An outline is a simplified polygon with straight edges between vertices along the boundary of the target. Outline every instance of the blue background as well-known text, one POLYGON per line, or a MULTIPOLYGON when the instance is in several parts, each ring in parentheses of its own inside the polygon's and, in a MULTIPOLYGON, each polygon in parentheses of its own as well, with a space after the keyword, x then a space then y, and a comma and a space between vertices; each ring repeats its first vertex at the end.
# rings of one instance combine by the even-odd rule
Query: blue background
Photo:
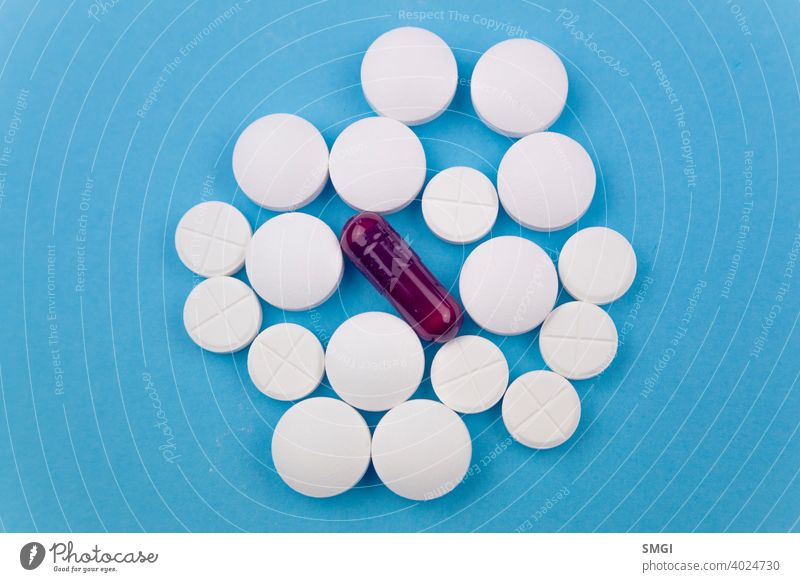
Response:
MULTIPOLYGON (((0 213, 2 304, 0 370, 0 519, 4 530, 99 531, 398 531, 797 531, 800 518, 799 335, 800 275, 796 262, 800 244, 798 78, 800 19, 795 2, 554 3, 510 2, 268 2, 39 2, 8 0, 0 3, 0 213), (594 203, 578 225, 550 235, 522 230, 501 211, 494 234, 519 234, 540 244, 554 257, 577 227, 606 224, 627 235, 638 253, 639 273, 629 294, 608 307, 623 340, 616 361, 602 377, 576 383, 584 413, 575 437, 556 450, 535 452, 510 441, 497 408, 465 418, 474 442, 473 467, 452 495, 421 505, 390 494, 371 469, 357 489, 330 500, 305 499, 281 483, 270 457, 271 429, 289 405, 263 397, 247 378, 246 351, 227 357, 203 352, 184 334, 182 304, 195 281, 175 255, 172 236, 182 212, 204 199, 230 201, 257 226, 272 216, 237 192, 230 165, 233 142, 247 123, 270 112, 298 112, 321 129, 329 145, 349 122, 371 113, 359 88, 360 59, 371 41, 389 28, 420 24, 440 34, 454 50, 462 80, 451 109, 434 122, 414 129, 424 143, 430 174, 456 163, 474 166, 492 177, 511 140, 493 133, 474 117, 467 83, 478 56, 495 43, 520 34, 544 41, 562 55, 570 80, 568 107, 552 129, 573 136, 589 150, 599 173, 594 203), (444 11, 421 21, 417 10, 444 11)), ((311 328, 324 341, 349 314, 391 308, 350 265, 337 295, 313 312, 286 314, 264 305, 264 325, 288 319, 311 328)), ((427 231, 417 202, 390 219, 446 285, 454 285, 467 248, 444 244, 427 231)), ((516 376, 543 367, 535 332, 512 338, 497 338, 516 376)), ((339 230, 351 212, 329 186, 307 210, 339 230)), ((415 397, 434 397, 427 380, 415 397)), ((426 346, 428 366, 436 348, 426 346)))

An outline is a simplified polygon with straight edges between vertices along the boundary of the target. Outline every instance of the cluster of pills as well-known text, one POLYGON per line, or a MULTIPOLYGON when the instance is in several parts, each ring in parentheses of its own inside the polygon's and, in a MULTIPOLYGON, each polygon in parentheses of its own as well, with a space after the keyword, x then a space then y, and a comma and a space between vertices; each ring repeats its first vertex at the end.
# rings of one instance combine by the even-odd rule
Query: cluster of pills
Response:
MULTIPOLYGON (((460 305, 384 217, 409 205, 423 189, 427 168, 424 148, 410 126, 432 121, 448 108, 455 94, 459 74, 453 52, 439 36, 421 28, 403 27, 382 34, 368 49, 362 61, 361 82, 365 97, 378 116, 361 119, 344 128, 329 151, 319 131, 310 122, 291 114, 273 114, 256 120, 241 133, 233 152, 233 173, 240 188, 255 204, 280 213, 253 232, 243 214, 228 204, 207 201, 190 209, 179 222, 175 237, 178 256, 188 268, 206 279, 194 287, 184 305, 184 322, 189 335, 201 348, 225 354, 249 347, 247 366, 254 385, 267 396, 281 401, 296 401, 274 428, 271 458, 284 483, 308 497, 330 497, 358 484, 371 462, 387 488, 408 499, 429 500, 448 493, 462 480, 471 462, 471 437, 459 414, 482 413, 502 401, 502 419, 516 442, 543 450, 562 444, 575 432, 581 417, 580 399, 570 380, 591 378, 606 369, 616 354, 618 339, 614 322, 601 307, 625 294, 636 276, 636 256, 625 237, 606 227, 582 228, 565 243, 556 266, 541 246, 519 236, 492 237, 470 252, 459 275, 460 305), (280 310, 297 311, 317 307, 336 291, 344 272, 345 255, 399 313, 367 312, 350 317, 334 331, 325 349, 310 329, 282 322, 262 330, 261 300, 280 310), (458 336, 465 312, 485 331, 507 336, 526 333, 540 326, 539 347, 549 370, 529 371, 509 385, 509 366, 501 350, 490 339, 475 335, 458 336), (357 212, 344 226, 339 237, 319 218, 295 211, 318 197, 329 177, 339 197, 357 212), (431 365, 431 384, 440 401, 411 399, 424 377, 425 353, 420 339, 441 344, 431 365), (339 399, 310 396, 325 376, 339 399), (385 412, 372 434, 358 410, 385 412), (573 300, 555 308, 559 281, 573 300), (231 276, 245 266, 250 286, 231 276)), ((472 103, 478 116, 491 130, 516 139, 499 164, 496 187, 483 173, 468 167, 450 167, 433 176, 422 193, 421 210, 426 225, 442 240, 459 245, 477 242, 491 231, 500 207, 525 228, 548 232, 577 223, 592 202, 596 180, 592 159, 579 143, 564 135, 546 131, 564 109, 568 83, 563 63, 551 49, 531 39, 511 39, 491 47, 477 62, 470 82, 472 103)))

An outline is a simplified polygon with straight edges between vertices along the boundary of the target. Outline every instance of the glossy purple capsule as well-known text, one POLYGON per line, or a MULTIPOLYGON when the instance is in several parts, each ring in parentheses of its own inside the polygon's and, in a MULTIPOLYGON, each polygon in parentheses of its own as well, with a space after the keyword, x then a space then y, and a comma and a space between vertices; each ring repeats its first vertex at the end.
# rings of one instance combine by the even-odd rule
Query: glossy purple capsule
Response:
POLYGON ((340 241, 343 251, 374 287, 386 297, 422 339, 443 343, 455 337, 460 329, 463 318, 463 310, 457 301, 425 266, 413 250, 381 215, 371 212, 363 212, 348 220, 342 230, 340 241))

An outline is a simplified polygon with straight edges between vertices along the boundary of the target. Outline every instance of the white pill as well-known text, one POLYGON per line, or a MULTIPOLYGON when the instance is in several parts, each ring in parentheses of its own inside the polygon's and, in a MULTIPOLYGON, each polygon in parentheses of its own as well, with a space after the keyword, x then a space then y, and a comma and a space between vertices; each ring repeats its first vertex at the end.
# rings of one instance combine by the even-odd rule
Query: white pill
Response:
POLYGON ((500 400, 508 385, 509 371, 507 361, 500 349, 488 339, 480 336, 469 335, 455 338, 441 347, 434 357, 431 368, 431 383, 438 398, 449 408, 462 413, 478 413, 489 409, 500 400))
POLYGON ((498 194, 504 209, 515 221, 528 228, 539 231, 551 231, 564 228, 577 222, 587 210, 594 196, 596 181, 594 165, 586 150, 576 141, 564 135, 552 132, 545 132, 527 136, 511 146, 502 159, 498 171, 498 194))
POLYGON ((425 364, 423 349, 419 339, 410 326, 396 316, 381 312, 367 312, 349 318, 336 329, 328 342, 325 363, 328 380, 332 388, 344 401, 357 408, 368 411, 385 411, 407 400, 417 389, 422 379, 425 364))
POLYGON ((338 239, 329 226, 316 217, 303 213, 295 212, 275 216, 258 228, 248 246, 246 260, 246 272, 255 291, 268 303, 279 308, 291 311, 311 309, 326 301, 337 289, 343 273, 343 259, 338 239))
POLYGON ((350 489, 360 481, 369 466, 371 441, 369 428, 360 414, 345 403, 335 399, 321 397, 304 400, 292 406, 281 418, 275 428, 272 443, 272 457, 278 474, 289 487, 304 495, 320 498, 335 496, 350 489))
POLYGON ((519 377, 509 387, 502 402, 502 416, 507 429, 515 440, 528 447, 539 449, 548 449, 558 446, 570 438, 579 424, 581 413, 581 404, 577 393, 571 383, 561 376, 550 371, 542 370, 529 372, 519 377))
POLYGON ((515 138, 544 130, 551 126, 561 114, 566 102, 568 87, 567 73, 561 60, 550 48, 536 41, 520 38, 503 41, 493 46, 482 55, 475 66, 471 80, 471 99, 477 114, 486 125, 498 133, 515 138))
POLYGON ((248 354, 248 371, 253 382, 262 393, 275 399, 287 401, 301 399, 313 392, 320 383, 324 373, 324 351, 320 342, 312 332, 302 326, 291 323, 280 323, 267 328, 258 335, 250 347, 248 354))
POLYGON ((453 490, 463 479, 470 464, 472 451, 470 436, 466 426, 457 414, 442 404, 434 401, 421 399, 406 402, 389 411, 379 422, 374 433, 372 447, 372 458, 375 469, 382 482, 396 494, 409 499, 421 501, 438 498, 453 490))
POLYGON ((464 244, 475 242, 489 232, 495 223, 499 206, 497 194, 493 184, 483 173, 468 167, 451 167, 440 172, 430 180, 423 193, 422 200, 423 217, 434 234, 448 242, 464 244))
POLYGON ((244 216, 235 207, 223 202, 211 201, 198 204, 187 211, 181 219, 176 230, 175 243, 178 256, 185 266, 198 275, 209 277, 235 274, 244 264, 246 247, 252 235, 251 227, 244 216))
POLYGON ((580 380, 596 376, 608 367, 616 354, 618 345, 618 335, 614 322, 604 310, 591 303, 575 301, 562 304, 551 313, 545 321, 539 334, 540 352, 545 362, 551 369, 569 379, 580 380))
POLYGON ((493 237, 473 250, 467 258, 460 273, 459 286, 462 302, 469 315, 479 326, 493 333, 503 335, 518 335, 531 330, 543 322, 554 306, 558 288, 558 280, 554 264, 545 251, 533 242, 514 236, 493 237))
POLYGON ((559 255, 558 270, 561 281, 566 291, 575 299, 601 305, 609 303, 621 297, 631 286, 635 278, 637 266, 635 252, 626 238, 614 230, 604 227, 592 227, 580 230, 568 239, 559 255))
POLYGON ((183 313, 184 325, 189 335, 196 344, 207 350, 218 353, 230 353, 238 351, 249 345, 257 335, 262 322, 262 310, 258 299, 252 289, 240 280, 225 276, 220 276, 207 279, 198 284, 190 293, 186 300, 183 313))
POLYGON ((421 124, 435 119, 447 108, 455 95, 458 79, 457 65, 451 49, 439 36, 425 29, 414 27, 401 27, 382 34, 369 47, 362 62, 361 71, 361 84, 366 99, 372 108, 380 115, 392 118, 409 125, 421 124))
POLYGON ((345 203, 357 210, 387 213, 398 211, 412 202, 423 186, 426 173, 426 159, 422 144, 413 131, 401 122, 385 117, 373 117, 359 120, 344 129, 332 147, 330 161, 330 175, 334 188, 345 203))
POLYGON ((328 148, 320 132, 308 121, 295 115, 279 113, 266 116, 256 120, 243 131, 235 145, 233 155, 233 172, 239 187, 256 204, 274 211, 294 210, 310 203, 321 193, 328 179, 328 148))

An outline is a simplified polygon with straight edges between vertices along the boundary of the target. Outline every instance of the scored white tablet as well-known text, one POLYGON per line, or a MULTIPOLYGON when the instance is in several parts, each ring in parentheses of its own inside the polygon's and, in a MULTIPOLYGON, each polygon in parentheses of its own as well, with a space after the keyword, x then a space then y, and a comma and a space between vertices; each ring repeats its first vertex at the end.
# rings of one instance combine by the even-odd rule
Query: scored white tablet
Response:
POLYGON ((287 401, 301 399, 313 392, 320 383, 324 373, 324 350, 319 340, 311 331, 299 325, 291 323, 280 323, 267 328, 258 335, 250 347, 248 354, 248 371, 253 382, 262 393, 275 399, 287 401))
POLYGON ((422 198, 422 211, 426 223, 433 233, 445 241, 460 244, 466 244, 477 241, 491 230, 496 220, 499 205, 497 193, 491 181, 480 171, 467 167, 450 167, 435 175, 425 188, 422 198))
POLYGON ((531 241, 514 236, 494 237, 483 243, 471 252, 463 265, 459 280, 459 290, 464 307, 472 319, 480 326, 490 332, 502 335, 518 335, 531 330, 540 324, 553 308, 557 296, 558 280, 554 264, 544 250, 531 241))
POLYGON ((566 291, 575 299, 601 305, 609 303, 621 297, 631 286, 635 278, 637 269, 635 252, 626 238, 614 230, 604 227, 591 227, 580 230, 568 239, 559 255, 558 270, 561 281, 566 291))
POLYGON ((451 49, 440 37, 430 31, 415 27, 402 27, 388 31, 377 38, 366 51, 361 68, 361 84, 366 99, 372 108, 380 115, 396 119, 408 125, 415 125, 428 122, 436 118, 447 108, 454 97, 458 81, 457 65, 451 49))
POLYGON ((372 447, 372 458, 375 469, 382 482, 396 494, 409 499, 421 501, 435 499, 452 491, 463 479, 470 464, 472 451, 470 435, 464 423, 457 414, 442 404, 431 400, 411 400, 392 409, 379 421, 374 433, 372 447))
POLYGON ((294 212, 275 216, 258 228, 249 243, 246 258, 246 272, 252 286, 263 299, 275 307, 291 311, 311 309, 326 301, 336 290, 342 277, 344 265, 338 239, 329 226, 316 217, 304 213, 294 212))
POLYGON ((588 153, 578 142, 562 134, 551 132, 531 134, 512 145, 502 159, 498 171, 498 192, 501 203, 508 214, 521 225, 537 231, 553 231, 572 225, 582 217, 592 202, 596 185, 596 176, 594 166, 588 153))
POLYGON ((239 271, 244 264, 247 245, 252 235, 252 230, 247 220, 239 210, 229 204, 216 201, 210 201, 196 205, 187 211, 181 219, 176 230, 175 243, 178 255, 184 265, 196 274, 206 277, 225 275, 231 275, 239 271))
POLYGON ((321 134, 310 122, 296 115, 279 113, 265 116, 253 122, 242 132, 235 145, 233 155, 233 172, 239 187, 256 204, 274 211, 294 210, 312 202, 324 188, 328 178, 328 148, 321 134))
POLYGON ((343 130, 332 146, 330 158, 330 176, 335 190, 345 203, 357 210, 387 213, 398 211, 412 202, 422 188, 426 174, 426 158, 421 142, 411 129, 399 121, 384 117, 371 117, 356 121, 343 130))
POLYGON ((528 39, 517 38, 504 41, 493 46, 482 55, 475 66, 470 83, 472 103, 479 117, 488 127, 501 134, 516 138, 547 129, 560 115, 565 105, 568 91, 568 81, 566 71, 559 57, 548 47, 541 43, 528 39))
POLYGON ((361 480, 369 465, 371 440, 369 428, 360 414, 347 404, 336 399, 319 397, 305 400, 292 406, 281 418, 275 428, 272 443, 272 458, 279 476, 289 487, 306 496, 321 498, 334 496, 349 490, 361 480))
POLYGON ((455 338, 441 347, 434 357, 431 368, 431 383, 438 398, 449 408, 462 413, 478 413, 489 409, 500 400, 508 384, 509 370, 506 358, 497 346, 489 340, 480 336, 468 335, 455 338))
POLYGON ((396 316, 381 312, 367 312, 349 318, 336 329, 328 342, 325 363, 328 380, 333 390, 346 402, 359 409, 370 411, 382 411, 387 410, 407 400, 417 389, 422 379, 425 363, 423 349, 418 336, 408 324, 396 316))
POLYGON ((573 386, 566 379, 550 371, 543 370, 529 372, 516 379, 509 387, 504 397, 502 407, 502 415, 504 423, 514 439, 526 446, 538 449, 547 449, 555 447, 563 443, 572 436, 580 421, 581 411, 580 399, 573 386))
POLYGON ((186 299, 183 312, 184 325, 189 335, 196 344, 207 350, 218 353, 229 353, 238 351, 249 345, 257 335, 262 321, 262 310, 258 299, 252 289, 240 280, 225 276, 208 278, 195 286, 186 299))
POLYGON ((585 379, 598 375, 609 366, 616 354, 618 346, 618 334, 613 321, 603 309, 591 303, 575 301, 561 304, 548 317, 542 326, 539 337, 540 352, 545 362, 551 369, 567 378, 578 380, 585 379))

